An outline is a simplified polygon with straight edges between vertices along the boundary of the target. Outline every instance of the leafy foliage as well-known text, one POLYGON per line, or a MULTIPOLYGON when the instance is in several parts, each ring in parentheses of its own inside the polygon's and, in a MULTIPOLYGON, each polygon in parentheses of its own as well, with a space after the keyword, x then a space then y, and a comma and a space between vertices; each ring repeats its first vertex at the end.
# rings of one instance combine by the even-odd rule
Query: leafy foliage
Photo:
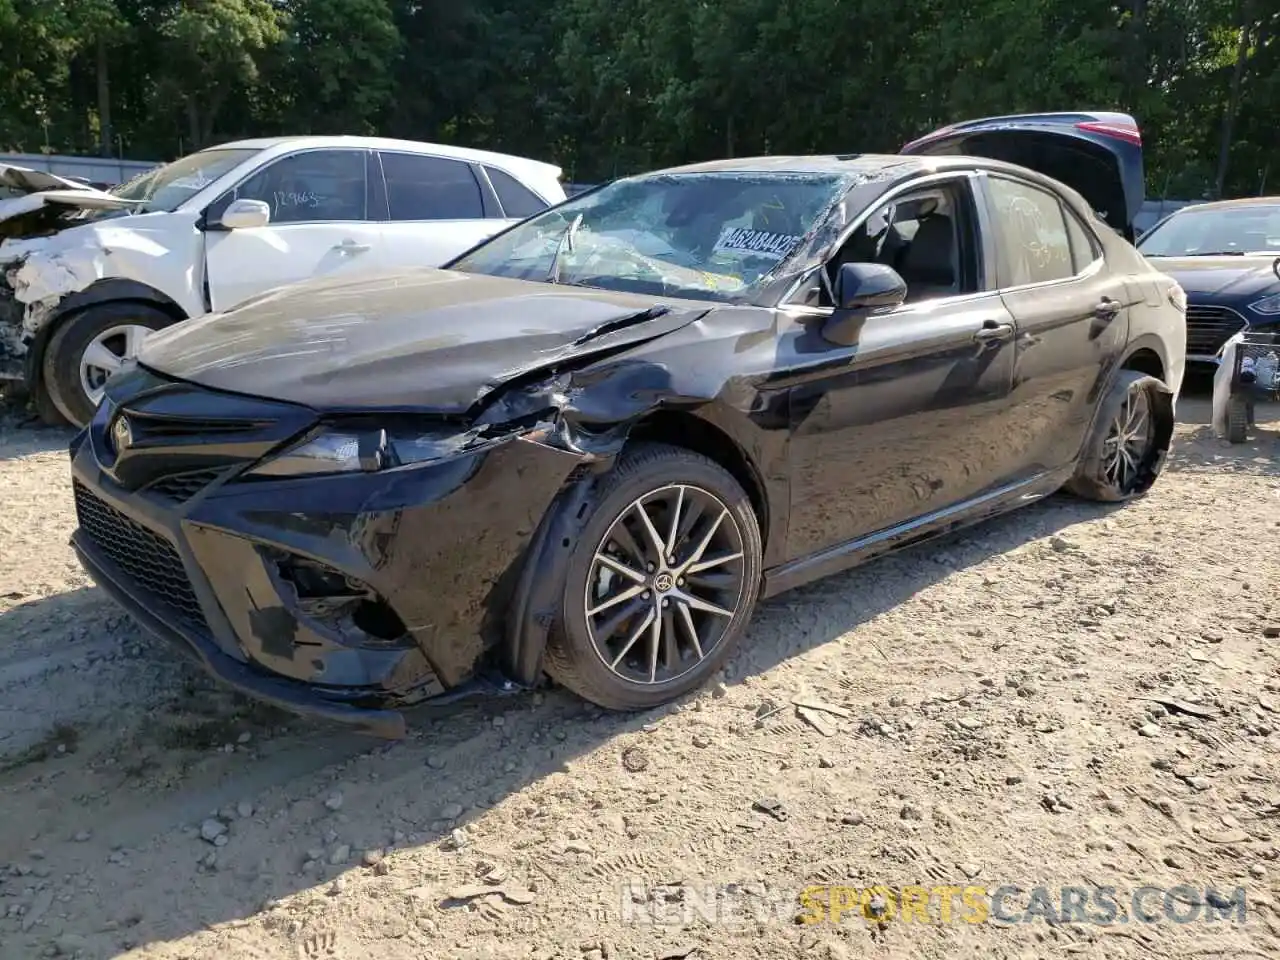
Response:
POLYGON ((131 157, 162 159, 238 136, 317 132, 373 133, 475 145, 557 160, 573 179, 594 180, 649 167, 725 155, 827 151, 895 151, 908 139, 944 123, 978 115, 1052 109, 1122 109, 1136 114, 1146 133, 1149 193, 1192 197, 1280 190, 1280 9, 1273 0, 909 0, 889 7, 871 0, 99 0, 0 0, 0 149, 93 152, 108 149, 131 157))

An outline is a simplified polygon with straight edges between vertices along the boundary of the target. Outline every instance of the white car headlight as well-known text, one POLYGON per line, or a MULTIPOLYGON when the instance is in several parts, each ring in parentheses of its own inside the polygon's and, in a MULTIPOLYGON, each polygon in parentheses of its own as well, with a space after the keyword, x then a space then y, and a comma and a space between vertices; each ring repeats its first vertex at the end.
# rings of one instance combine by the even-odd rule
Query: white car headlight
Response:
POLYGON ((1249 309, 1258 314, 1266 316, 1271 316, 1280 315, 1280 293, 1276 293, 1254 302, 1249 305, 1249 309))

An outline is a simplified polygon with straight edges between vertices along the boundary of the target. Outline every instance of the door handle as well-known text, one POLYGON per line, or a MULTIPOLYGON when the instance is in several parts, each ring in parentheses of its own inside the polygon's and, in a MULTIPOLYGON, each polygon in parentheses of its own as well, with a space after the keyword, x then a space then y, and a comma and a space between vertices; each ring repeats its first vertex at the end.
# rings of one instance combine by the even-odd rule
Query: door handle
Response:
POLYGON ((1014 326, 1009 323, 999 323, 992 321, 985 321, 983 325, 974 335, 974 340, 983 343, 1004 341, 1012 339, 1014 335, 1014 326))
POLYGON ((1121 310, 1121 302, 1108 297, 1103 297, 1095 307, 1094 314, 1099 320, 1109 321, 1115 318, 1121 310))
POLYGON ((336 245, 332 249, 345 253, 353 253, 366 252, 371 249, 371 245, 366 243, 358 243, 351 239, 347 239, 336 245))

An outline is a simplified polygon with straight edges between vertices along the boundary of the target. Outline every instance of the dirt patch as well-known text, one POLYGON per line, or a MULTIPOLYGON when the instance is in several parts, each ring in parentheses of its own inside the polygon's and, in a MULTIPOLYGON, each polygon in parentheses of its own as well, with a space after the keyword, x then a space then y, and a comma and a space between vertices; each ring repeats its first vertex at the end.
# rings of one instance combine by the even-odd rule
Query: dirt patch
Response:
POLYGON ((449 958, 1036 957, 1272 957, 1280 954, 1274 886, 1280 871, 1280 585, 1280 410, 1264 410, 1257 441, 1232 448, 1207 435, 1208 403, 1183 400, 1171 468, 1146 500, 1115 510, 1059 498, 766 603, 722 682, 669 709, 631 718, 606 715, 561 692, 523 694, 418 720, 410 740, 390 745, 300 723, 224 692, 134 624, 88 583, 66 544, 73 527, 64 434, 0 421, 0 959, 47 956, 193 958, 449 958), (841 923, 827 923, 827 888, 883 888, 861 908, 855 895, 841 923), (1002 894, 999 916, 971 923, 964 888, 1002 894), (904 922, 903 888, 923 888, 935 898, 904 922), (1157 922, 1137 922, 1132 895, 1146 886, 1175 892, 1141 901, 1157 922), (1116 923, 1088 923, 1107 914, 1102 888, 1114 888, 1116 923), (959 888, 945 923, 938 888, 959 888), (1230 896, 1244 889, 1247 919, 1239 925, 1230 896))

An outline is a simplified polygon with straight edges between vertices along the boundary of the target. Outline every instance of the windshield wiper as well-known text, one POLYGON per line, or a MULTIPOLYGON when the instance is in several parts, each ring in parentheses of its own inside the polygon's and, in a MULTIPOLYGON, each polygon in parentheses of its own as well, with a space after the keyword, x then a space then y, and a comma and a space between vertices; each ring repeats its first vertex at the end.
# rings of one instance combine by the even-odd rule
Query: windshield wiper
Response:
POLYGON ((557 243, 547 275, 547 280, 552 283, 560 284, 560 259, 562 252, 567 248, 571 253, 574 248, 574 238, 583 218, 583 214, 579 213, 574 219, 563 231, 557 243))

